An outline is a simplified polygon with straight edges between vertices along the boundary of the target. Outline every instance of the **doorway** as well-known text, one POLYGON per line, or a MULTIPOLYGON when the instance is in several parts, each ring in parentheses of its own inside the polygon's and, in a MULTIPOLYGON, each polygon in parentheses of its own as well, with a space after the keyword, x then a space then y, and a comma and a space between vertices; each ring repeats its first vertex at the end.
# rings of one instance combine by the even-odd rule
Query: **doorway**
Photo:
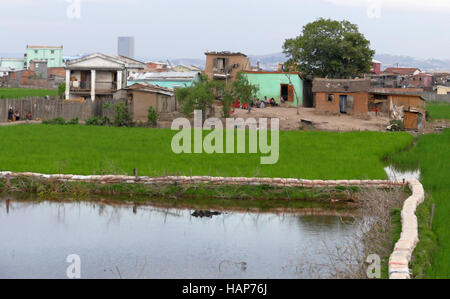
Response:
POLYGON ((341 95, 340 98, 340 113, 346 114, 347 112, 347 95, 341 95))
POLYGON ((294 100, 294 89, 293 85, 285 84, 281 84, 281 89, 280 96, 289 102, 293 102, 294 100))

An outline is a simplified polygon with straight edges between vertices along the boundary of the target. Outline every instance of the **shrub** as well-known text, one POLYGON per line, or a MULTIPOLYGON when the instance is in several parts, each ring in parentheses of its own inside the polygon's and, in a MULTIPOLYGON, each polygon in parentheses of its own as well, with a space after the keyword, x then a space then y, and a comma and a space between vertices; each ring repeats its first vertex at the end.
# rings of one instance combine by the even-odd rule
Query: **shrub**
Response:
POLYGON ((86 119, 86 125, 91 126, 96 126, 100 125, 100 122, 98 117, 93 117, 86 119))
POLYGON ((46 124, 61 125, 65 125, 66 123, 66 122, 63 118, 59 117, 49 120, 45 120, 41 123, 46 124))
POLYGON ((71 120, 66 123, 68 125, 78 125, 79 123, 79 119, 77 118, 75 118, 71 120))
POLYGON ((104 126, 109 126, 111 125, 111 121, 109 117, 105 116, 104 116, 101 121, 101 125, 104 126))
POLYGON ((62 97, 64 96, 66 88, 66 83, 63 83, 59 85, 58 88, 58 93, 59 97, 63 98, 62 97))
POLYGON ((119 103, 114 107, 116 108, 116 112, 114 121, 114 125, 120 127, 132 126, 133 124, 133 120, 132 115, 129 111, 127 106, 123 103, 119 103))
POLYGON ((148 123, 154 127, 156 127, 157 126, 158 114, 156 110, 153 106, 150 106, 148 109, 148 123))

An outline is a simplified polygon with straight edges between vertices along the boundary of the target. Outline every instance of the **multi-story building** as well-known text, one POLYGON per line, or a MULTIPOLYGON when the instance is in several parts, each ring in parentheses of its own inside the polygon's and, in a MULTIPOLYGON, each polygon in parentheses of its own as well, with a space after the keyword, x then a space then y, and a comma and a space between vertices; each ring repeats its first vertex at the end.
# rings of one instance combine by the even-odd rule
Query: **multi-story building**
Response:
POLYGON ((232 82, 236 77, 237 73, 240 71, 251 71, 251 64, 249 59, 246 55, 241 53, 225 52, 205 52, 206 58, 206 62, 205 73, 210 79, 215 80, 224 80, 228 82, 232 82))
POLYGON ((66 73, 66 100, 81 98, 89 99, 93 101, 97 98, 112 98, 114 93, 118 90, 127 87, 127 78, 131 70, 142 70, 146 67, 144 63, 133 59, 121 56, 116 56, 97 53, 67 62, 66 73))
POLYGON ((47 61, 48 68, 60 67, 64 67, 63 60, 63 46, 32 46, 28 45, 26 49, 25 60, 25 68, 29 68, 31 64, 29 63, 32 61, 47 61))
POLYGON ((118 54, 119 56, 123 56, 131 58, 135 58, 135 41, 134 37, 119 37, 118 40, 118 54))

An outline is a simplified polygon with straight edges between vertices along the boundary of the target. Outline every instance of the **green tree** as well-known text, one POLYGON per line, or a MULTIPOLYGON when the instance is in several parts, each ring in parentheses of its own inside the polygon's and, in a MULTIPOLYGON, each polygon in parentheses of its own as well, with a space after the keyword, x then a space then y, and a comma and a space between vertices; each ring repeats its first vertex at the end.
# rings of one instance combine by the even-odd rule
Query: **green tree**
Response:
POLYGON ((206 76, 202 76, 201 81, 194 83, 191 87, 183 88, 176 89, 176 95, 177 99, 182 106, 183 113, 188 116, 195 110, 202 110, 203 119, 206 119, 206 114, 207 110, 211 108, 215 101, 215 93, 217 88, 217 84, 213 81, 209 80, 206 76))
POLYGON ((286 40, 283 46, 284 53, 289 57, 287 65, 303 73, 307 78, 311 79, 315 77, 344 78, 354 77, 370 71, 371 61, 375 53, 370 47, 370 42, 358 31, 358 26, 347 21, 338 21, 321 18, 304 26, 302 34, 295 38, 286 40))
POLYGON ((231 84, 231 88, 230 92, 233 98, 238 99, 241 103, 245 103, 249 105, 254 98, 256 97, 259 90, 259 87, 250 83, 248 79, 244 74, 243 72, 239 72, 236 77, 235 81, 231 84))
POLYGON ((60 98, 64 98, 63 97, 65 93, 66 87, 66 83, 61 83, 58 87, 58 95, 60 98))

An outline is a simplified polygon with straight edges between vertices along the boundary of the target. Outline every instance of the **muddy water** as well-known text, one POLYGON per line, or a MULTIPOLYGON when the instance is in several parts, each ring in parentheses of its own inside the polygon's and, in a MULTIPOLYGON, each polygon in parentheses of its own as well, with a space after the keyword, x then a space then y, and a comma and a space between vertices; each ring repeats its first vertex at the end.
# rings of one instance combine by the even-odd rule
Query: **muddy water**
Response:
POLYGON ((343 245, 346 239, 354 235, 355 228, 353 222, 339 217, 265 214, 227 213, 211 218, 194 218, 191 210, 162 209, 148 206, 135 209, 131 206, 118 206, 84 203, 26 202, 0 199, 0 278, 67 278, 66 272, 70 264, 66 262, 67 255, 76 254, 81 258, 81 278, 300 278, 314 277, 314 273, 307 271, 308 265, 329 263, 324 243, 330 248, 343 245))

